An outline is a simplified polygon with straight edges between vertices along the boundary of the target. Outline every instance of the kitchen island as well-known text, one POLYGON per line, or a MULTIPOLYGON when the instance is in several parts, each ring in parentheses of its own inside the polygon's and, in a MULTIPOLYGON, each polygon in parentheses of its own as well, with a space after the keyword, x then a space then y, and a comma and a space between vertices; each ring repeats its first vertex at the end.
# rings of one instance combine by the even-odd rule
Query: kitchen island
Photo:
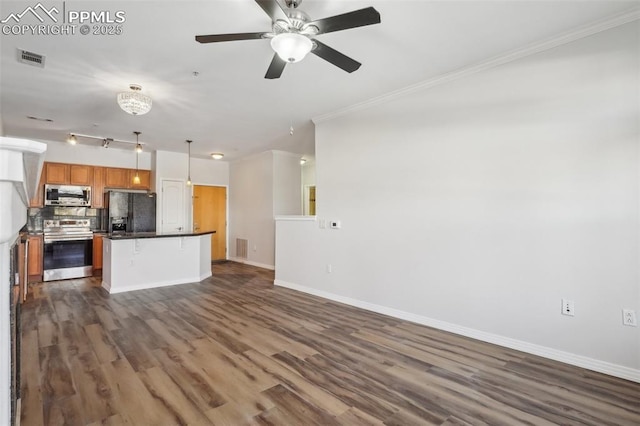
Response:
POLYGON ((115 293, 189 283, 199 282, 211 276, 211 236, 215 231, 190 233, 159 233, 153 232, 106 234, 103 238, 103 277, 102 286, 110 293, 115 293))

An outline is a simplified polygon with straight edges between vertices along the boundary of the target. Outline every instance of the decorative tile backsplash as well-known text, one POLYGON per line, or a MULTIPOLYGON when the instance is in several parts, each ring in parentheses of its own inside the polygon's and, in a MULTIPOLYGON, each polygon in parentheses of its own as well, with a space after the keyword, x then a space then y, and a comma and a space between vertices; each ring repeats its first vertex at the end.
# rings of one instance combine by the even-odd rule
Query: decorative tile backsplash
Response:
POLYGON ((43 230, 43 221, 47 219, 90 219, 91 225, 91 229, 96 230, 102 229, 102 209, 98 209, 83 207, 62 207, 48 206, 43 208, 29 208, 28 213, 28 220, 27 227, 29 232, 38 232, 43 230))

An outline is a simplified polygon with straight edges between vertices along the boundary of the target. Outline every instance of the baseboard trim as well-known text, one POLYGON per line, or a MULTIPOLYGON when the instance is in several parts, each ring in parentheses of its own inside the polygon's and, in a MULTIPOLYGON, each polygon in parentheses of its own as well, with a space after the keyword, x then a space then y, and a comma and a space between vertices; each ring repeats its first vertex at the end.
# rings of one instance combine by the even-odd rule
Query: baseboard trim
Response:
POLYGON ((105 290, 111 294, 114 294, 132 291, 143 290, 164 287, 168 286, 177 285, 197 283, 201 282, 203 279, 208 278, 212 274, 203 274, 204 278, 198 277, 188 278, 176 280, 172 280, 161 282, 155 283, 151 283, 138 286, 131 286, 121 287, 115 290, 112 290, 110 285, 103 281, 101 285, 105 290))
POLYGON ((300 285, 276 279, 274 285, 299 291, 356 307, 390 316, 395 318, 409 321, 486 342, 550 359, 616 377, 640 383, 640 370, 627 367, 551 348, 474 329, 439 320, 347 297, 300 285))
POLYGON ((227 260, 233 261, 239 263, 245 264, 262 268, 271 270, 275 270, 275 265, 271 265, 255 262, 240 258, 233 257, 229 257, 229 259, 227 260))

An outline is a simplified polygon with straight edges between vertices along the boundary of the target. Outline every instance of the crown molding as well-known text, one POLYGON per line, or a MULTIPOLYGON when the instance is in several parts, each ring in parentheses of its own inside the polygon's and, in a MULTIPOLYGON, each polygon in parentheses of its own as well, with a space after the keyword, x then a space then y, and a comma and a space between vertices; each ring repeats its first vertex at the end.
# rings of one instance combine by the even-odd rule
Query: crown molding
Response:
POLYGON ((313 123, 317 124, 358 111, 365 109, 417 92, 466 77, 485 70, 489 69, 575 41, 640 19, 640 7, 636 7, 625 12, 578 28, 543 41, 530 44, 526 46, 475 64, 450 72, 443 74, 421 82, 329 113, 312 118, 313 123))

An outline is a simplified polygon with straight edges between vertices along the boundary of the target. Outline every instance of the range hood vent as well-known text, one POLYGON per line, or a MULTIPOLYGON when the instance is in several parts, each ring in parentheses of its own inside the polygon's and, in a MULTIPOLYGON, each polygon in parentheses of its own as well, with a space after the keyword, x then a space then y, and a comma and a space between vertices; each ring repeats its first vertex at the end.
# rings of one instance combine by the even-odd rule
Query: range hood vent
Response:
POLYGON ((45 56, 33 52, 25 51, 27 50, 18 49, 18 62, 42 68, 44 68, 45 62, 45 56))

